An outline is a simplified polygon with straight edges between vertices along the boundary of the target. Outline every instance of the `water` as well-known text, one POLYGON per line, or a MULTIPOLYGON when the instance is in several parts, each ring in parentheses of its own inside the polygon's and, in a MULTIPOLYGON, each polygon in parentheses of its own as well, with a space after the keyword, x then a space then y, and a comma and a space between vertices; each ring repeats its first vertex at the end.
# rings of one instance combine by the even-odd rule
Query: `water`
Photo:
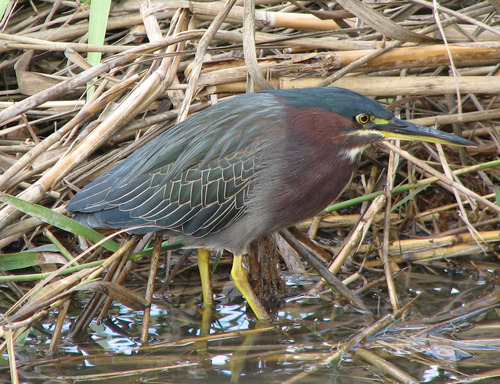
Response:
MULTIPOLYGON (((494 266, 482 274, 469 269, 436 266, 431 268, 414 267, 411 272, 402 272, 396 276, 397 291, 403 305, 418 296, 403 317, 389 321, 385 327, 339 354, 338 350, 368 327, 392 312, 384 282, 370 289, 361 297, 374 316, 354 310, 343 300, 326 291, 317 296, 306 295, 308 290, 317 279, 312 275, 301 276, 287 275, 288 297, 272 323, 256 321, 246 312, 245 303, 228 278, 229 269, 222 267, 215 277, 216 307, 212 315, 200 307, 199 281, 195 273, 186 273, 175 280, 167 295, 155 298, 151 311, 148 346, 140 343, 142 313, 115 303, 106 319, 100 323, 93 321, 88 329, 85 339, 76 343, 63 337, 55 356, 49 356, 48 351, 57 313, 45 318, 25 335, 24 343, 16 347, 19 377, 22 383, 96 382, 113 383, 135 382, 156 383, 339 383, 405 382, 369 358, 374 357, 391 364, 409 378, 426 383, 450 383, 474 375, 494 370, 500 365, 499 308, 500 296, 496 284, 498 277, 494 266)), ((78 316, 88 295, 80 293, 69 312, 70 320, 78 316)), ((0 368, 0 378, 9 381, 6 354, 0 368)), ((491 377, 480 382, 485 383, 500 382, 500 377, 491 377)), ((373 281, 378 272, 366 272, 364 277, 373 281)), ((63 334, 67 333, 71 323, 68 319, 63 334)))

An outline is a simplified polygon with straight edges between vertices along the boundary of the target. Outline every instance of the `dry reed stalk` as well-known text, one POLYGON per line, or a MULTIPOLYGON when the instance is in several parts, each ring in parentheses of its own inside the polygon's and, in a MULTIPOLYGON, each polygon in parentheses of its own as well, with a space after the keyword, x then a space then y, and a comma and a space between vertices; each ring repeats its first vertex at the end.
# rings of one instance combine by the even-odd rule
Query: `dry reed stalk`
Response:
POLYGON ((375 242, 379 256, 383 266, 389 297, 392 307, 393 312, 397 312, 400 307, 400 304, 396 289, 395 283, 393 277, 394 268, 388 257, 388 251, 391 232, 391 226, 390 215, 392 208, 392 192, 397 172, 397 166, 399 162, 399 156, 394 152, 390 152, 389 157, 388 166, 384 188, 384 194, 385 210, 383 238, 381 242, 379 236, 375 236, 375 242))
MULTIPOLYGON (((378 52, 373 50, 365 50, 363 51, 349 51, 324 53, 298 54, 272 57, 259 61, 259 70, 264 71, 269 71, 274 78, 295 71, 302 77, 308 73, 325 73, 342 68, 367 55, 378 52)), ((447 50, 443 44, 439 46, 417 47, 407 47, 395 48, 382 54, 378 57, 370 60, 364 65, 356 70, 356 72, 364 72, 427 67, 445 65, 449 62, 447 50)), ((456 65, 466 66, 471 65, 479 61, 484 64, 497 63, 500 59, 500 44, 485 43, 481 46, 476 45, 462 46, 450 46, 456 65)), ((220 70, 216 63, 210 66, 200 75, 200 86, 212 86, 246 80, 246 68, 243 61, 237 61, 230 64, 234 68, 228 69, 228 62, 224 61, 220 70)), ((482 77, 481 81, 485 81, 482 88, 471 89, 474 83, 459 83, 466 88, 462 92, 472 93, 496 92, 498 86, 493 85, 488 88, 487 84, 488 78, 482 77)), ((377 95, 376 91, 383 92, 386 84, 391 84, 383 77, 374 77, 369 80, 379 88, 373 88, 367 95, 377 95), (385 86, 380 86, 382 81, 385 86)), ((403 88, 400 93, 414 94, 412 89, 418 83, 417 79, 413 83, 405 77, 397 79, 403 88)), ((319 77, 307 83, 301 83, 300 80, 293 86, 297 88, 316 86, 324 79, 319 77)), ((429 85, 440 84, 441 80, 434 83, 432 78, 419 79, 429 81, 429 85)), ((437 94, 442 91, 435 85, 437 94)), ((460 81, 468 82, 461 77, 460 81)), ((287 86, 280 83, 279 86, 287 86)))
MULTIPOLYGON (((328 31, 332 30, 339 29, 337 23, 331 20, 320 20, 313 15, 305 14, 261 11, 256 10, 255 15, 255 20, 263 26, 274 28, 293 28, 299 30, 324 30, 328 31)), ((190 1, 190 11, 198 18, 205 20, 213 20, 216 15, 224 8, 220 2, 210 2, 212 3, 190 1)), ((241 24, 245 14, 243 7, 235 6, 229 13, 225 20, 227 22, 237 24, 241 24)))
MULTIPOLYGON (((297 225, 297 228, 302 230, 305 229, 310 228, 314 220, 318 219, 318 228, 324 229, 331 228, 341 228, 350 227, 357 224, 361 218, 361 214, 346 214, 342 215, 333 215, 317 216, 311 220, 307 220, 297 225)), ((384 219, 385 215, 380 213, 373 217, 373 222, 380 222, 384 219)), ((390 213, 391 220, 399 219, 399 215, 396 213, 390 213)))
POLYGON ((16 359, 16 355, 14 345, 14 340, 12 328, 5 331, 5 337, 7 345, 8 358, 10 371, 10 378, 12 384, 20 384, 17 368, 16 359))
POLYGON ((72 91, 73 88, 79 85, 85 84, 101 74, 114 68, 128 63, 136 58, 140 55, 153 52, 166 46, 179 43, 179 42, 199 37, 203 34, 201 31, 190 31, 170 38, 166 38, 159 42, 147 44, 129 49, 124 53, 107 62, 98 65, 58 84, 48 89, 21 101, 15 105, 0 112, 0 123, 4 123, 12 118, 44 103, 52 99, 72 91))
MULTIPOLYGON (((349 236, 342 247, 338 252, 334 261, 329 265, 328 270, 333 274, 337 274, 337 273, 350 255, 361 246, 361 244, 371 226, 373 219, 377 216, 386 200, 386 196, 380 195, 372 203, 349 236)), ((317 294, 324 284, 324 281, 319 281, 311 291, 313 294, 317 294)))
POLYGON ((150 318, 150 314, 152 299, 153 295, 156 276, 160 258, 161 250, 161 246, 163 241, 163 237, 157 233, 154 240, 153 251, 151 259, 150 273, 149 274, 145 296, 146 308, 144 309, 143 322, 141 332, 141 340, 143 343, 147 343, 149 336, 150 318))
MULTIPOLYGON (((352 40, 348 41, 333 37, 323 37, 320 35, 317 37, 295 37, 294 35, 288 36, 287 35, 281 36, 275 34, 263 32, 255 32, 255 37, 258 44, 258 48, 264 48, 268 46, 276 46, 283 47, 283 53, 292 53, 296 51, 313 50, 322 49, 335 51, 336 50, 355 50, 374 49, 382 45, 375 41, 352 40)), ((243 38, 241 33, 237 31, 219 30, 215 36, 215 40, 226 42, 241 43, 243 38)))
POLYGON ((337 346, 336 351, 326 358, 320 361, 309 370, 303 371, 283 382, 283 383, 290 384, 299 382, 315 371, 324 366, 328 366, 337 361, 347 352, 354 350, 354 353, 364 341, 370 337, 396 321, 400 317, 401 317, 408 308, 410 304, 418 298, 418 296, 402 308, 393 314, 388 314, 383 317, 372 324, 366 327, 360 332, 354 335, 348 340, 337 346))
MULTIPOLYGON (((422 239, 412 239, 392 241, 388 249, 389 254, 393 261, 400 263, 409 261, 424 260, 437 256, 441 258, 448 257, 452 255, 457 256, 457 252, 472 254, 478 249, 482 249, 476 244, 476 239, 469 233, 458 234, 440 237, 439 236, 422 239)), ((490 231, 482 231, 478 233, 485 246, 491 245, 500 242, 500 230, 492 230, 490 231)), ((376 248, 373 244, 363 244, 358 249, 358 254, 368 254, 376 248)), ((377 267, 381 265, 379 260, 371 260, 364 263, 368 267, 377 267)))
POLYGON ((388 142, 382 143, 391 150, 397 153, 403 157, 417 165, 421 169, 425 172, 436 177, 440 180, 440 184, 444 186, 452 192, 456 190, 460 192, 465 196, 467 196, 476 200, 481 204, 490 208, 495 212, 500 213, 500 206, 497 205, 487 200, 481 196, 474 192, 468 189, 462 185, 452 180, 416 158, 405 151, 398 148, 392 144, 388 142))
POLYGON ((227 0, 219 9, 216 16, 210 26, 200 40, 192 66, 192 70, 188 77, 189 79, 188 86, 185 93, 184 99, 180 108, 177 120, 178 123, 184 121, 187 117, 188 112, 196 89, 199 85, 199 76, 201 72, 204 58, 208 45, 223 22, 233 7, 235 0, 227 0))
POLYGON ((395 365, 391 363, 374 353, 366 349, 362 348, 355 349, 355 355, 361 358, 373 366, 383 371, 383 372, 397 380, 398 383, 405 383, 409 384, 418 382, 418 380, 413 377, 399 368, 395 365))
MULTIPOLYGON (((149 104, 149 100, 158 96, 162 92, 161 83, 165 76, 164 72, 159 71, 151 73, 146 82, 144 82, 116 109, 73 150, 64 157, 58 160, 55 166, 48 172, 32 187, 23 192, 20 196, 27 201, 36 202, 42 198, 44 193, 54 184, 61 180, 72 167, 83 160, 99 146, 110 138, 120 126, 131 120, 135 115, 140 112, 141 108, 149 104), (135 109, 135 113, 131 112, 135 109)), ((0 228, 2 228, 9 222, 19 216, 19 213, 8 207, 0 211, 0 228)), ((101 72, 108 67, 102 64, 84 72, 87 76, 81 76, 79 82, 85 82, 90 80, 98 74, 99 70, 94 69, 100 67, 101 72)), ((186 39, 186 35, 179 39, 177 34, 165 45, 171 45, 177 43, 186 39)), ((127 55, 125 55, 118 61, 123 62, 127 55)), ((40 100, 36 100, 32 102, 37 105, 40 100)), ((52 88, 61 88, 59 84, 52 88)), ((2 112, 0 112, 0 120, 2 117, 2 112)), ((69 84, 74 85, 72 80, 69 84)), ((132 59, 129 55, 128 60, 132 59)), ((159 44, 163 45, 164 41, 159 44)), ((7 108, 4 113, 9 110, 7 108)))
POLYGON ((253 0, 245 0, 244 5, 243 34, 243 45, 245 61, 245 64, 248 69, 248 72, 253 82, 246 88, 252 92, 255 88, 254 83, 257 85, 259 89, 271 89, 273 88, 258 69, 257 54, 255 40, 255 4, 253 0))

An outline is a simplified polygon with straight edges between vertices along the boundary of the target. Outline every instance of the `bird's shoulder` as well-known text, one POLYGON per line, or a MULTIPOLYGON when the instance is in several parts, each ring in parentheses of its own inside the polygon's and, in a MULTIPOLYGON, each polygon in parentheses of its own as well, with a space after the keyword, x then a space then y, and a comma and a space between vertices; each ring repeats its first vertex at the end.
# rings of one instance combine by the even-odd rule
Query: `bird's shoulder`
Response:
POLYGON ((146 173, 154 173, 160 169, 168 169, 169 176, 177 177, 186 170, 200 165, 205 166, 210 163, 228 157, 241 156, 246 157, 250 151, 257 150, 269 138, 284 125, 281 106, 274 96, 270 94, 254 94, 245 95, 216 104, 202 111, 183 122, 174 126, 150 141, 126 159, 117 171, 123 177, 146 173))

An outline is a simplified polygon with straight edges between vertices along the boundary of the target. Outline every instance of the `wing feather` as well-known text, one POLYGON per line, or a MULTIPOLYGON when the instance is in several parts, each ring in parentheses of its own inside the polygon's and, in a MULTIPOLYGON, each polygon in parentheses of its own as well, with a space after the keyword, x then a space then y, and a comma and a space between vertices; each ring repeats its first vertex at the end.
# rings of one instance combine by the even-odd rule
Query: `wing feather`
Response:
POLYGON ((117 166, 91 183, 76 194, 67 207, 70 211, 80 212, 76 217, 93 226, 116 228, 140 225, 173 229, 195 237, 201 237, 225 228, 244 214, 254 176, 262 168, 262 140, 267 129, 280 124, 280 104, 272 94, 248 94, 235 101, 230 100, 216 105, 173 127, 139 149, 117 166), (254 105, 257 101, 263 106, 256 113, 254 105))

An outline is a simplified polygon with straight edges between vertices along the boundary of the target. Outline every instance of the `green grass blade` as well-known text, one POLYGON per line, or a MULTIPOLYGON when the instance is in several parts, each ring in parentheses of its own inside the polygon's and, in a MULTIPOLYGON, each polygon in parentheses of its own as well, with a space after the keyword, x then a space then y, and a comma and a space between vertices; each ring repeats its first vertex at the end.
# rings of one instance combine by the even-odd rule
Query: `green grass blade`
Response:
POLYGON ((3 18, 6 10, 10 0, 0 0, 0 22, 3 18))
POLYGON ((0 270, 4 272, 14 270, 22 269, 30 267, 37 265, 39 258, 40 253, 36 252, 21 252, 17 253, 5 254, 0 255, 0 270))
MULTIPOLYGON (((110 9, 111 0, 92 0, 90 6, 89 24, 88 41, 89 44, 103 45, 105 38, 106 30, 110 9)), ((87 56, 87 61, 93 66, 100 64, 102 53, 100 52, 89 52, 87 56)), ((93 91, 93 87, 88 86, 87 95, 87 100, 88 100, 93 91)))
MULTIPOLYGON (((110 8, 111 0, 92 0, 90 7, 89 26, 88 43, 91 44, 102 45, 104 42, 106 30, 110 8)), ((93 66, 99 64, 101 60, 102 52, 89 52, 87 58, 88 62, 93 66)))
MULTIPOLYGON (((89 228, 74 220, 50 209, 24 200, 19 198, 0 193, 0 201, 1 201, 14 207, 24 213, 37 218, 46 223, 71 233, 82 236, 94 242, 102 240, 105 236, 90 228, 89 228)), ((119 244, 112 240, 108 240, 102 243, 102 247, 114 252, 118 250, 119 244)))

